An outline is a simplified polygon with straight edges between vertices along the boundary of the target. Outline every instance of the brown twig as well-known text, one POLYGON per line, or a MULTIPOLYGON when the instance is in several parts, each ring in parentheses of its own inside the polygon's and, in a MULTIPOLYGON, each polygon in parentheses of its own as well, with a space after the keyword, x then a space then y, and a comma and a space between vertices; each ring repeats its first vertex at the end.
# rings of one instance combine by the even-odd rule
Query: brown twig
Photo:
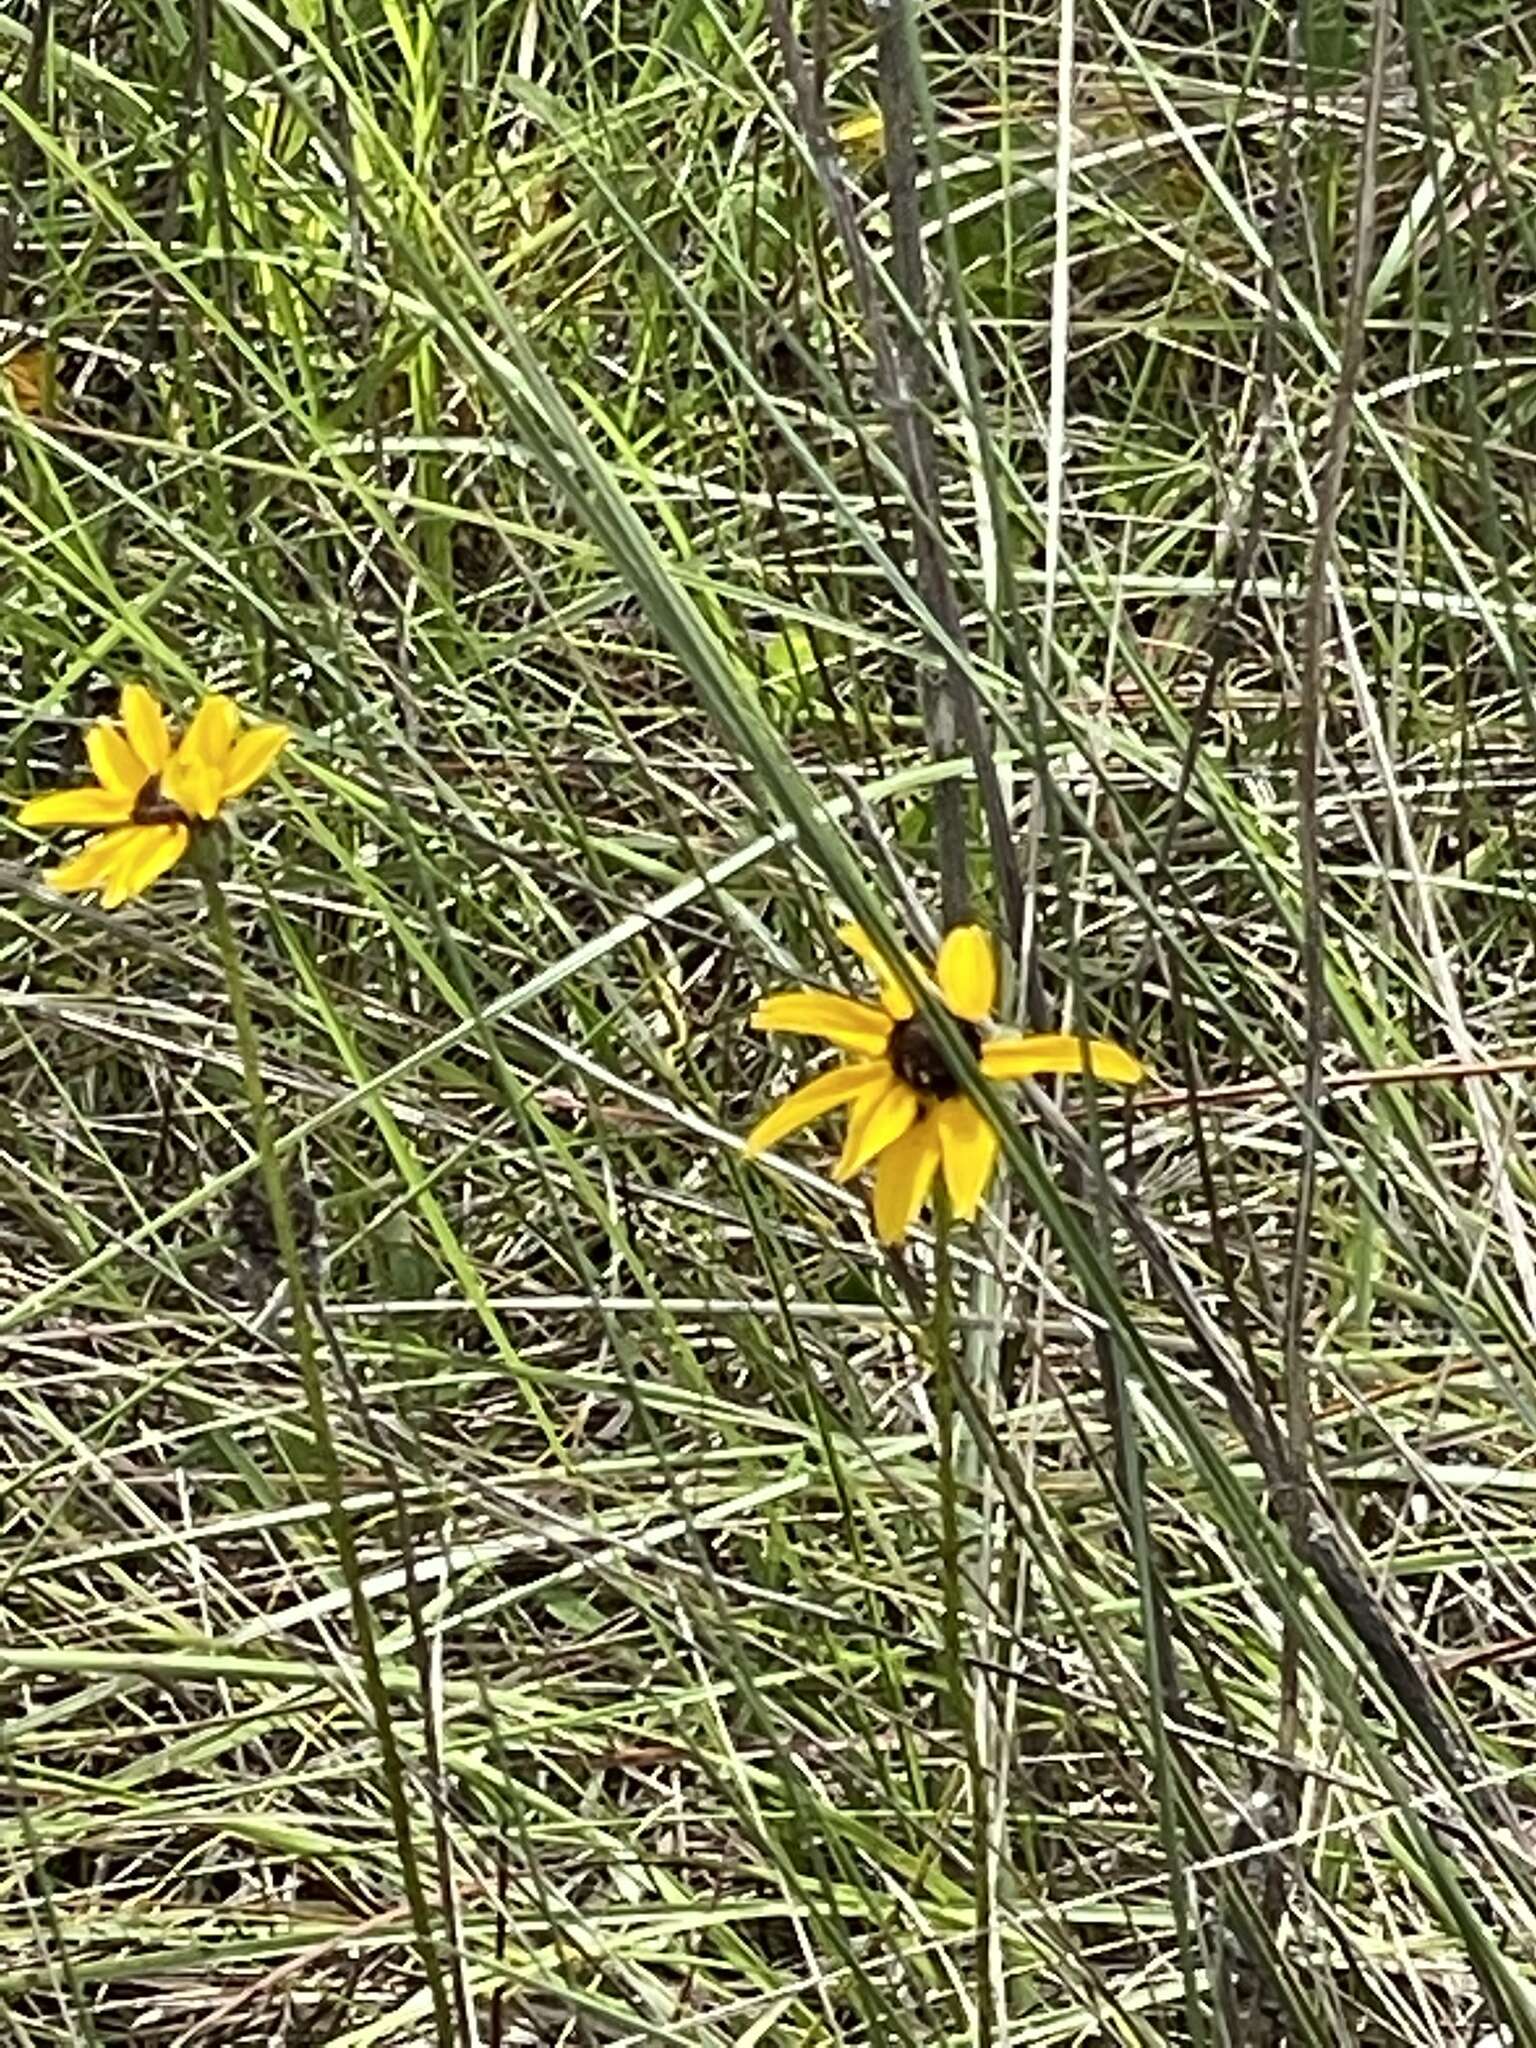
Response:
MULTIPOLYGON (((1311 1382, 1304 1351, 1313 1210, 1316 1190, 1324 1057, 1332 1022, 1325 972, 1323 883, 1318 816, 1321 754, 1326 708, 1324 669, 1330 591, 1339 517, 1364 350, 1366 303, 1375 225, 1377 158, 1394 9, 1384 0, 1377 0, 1361 147, 1352 266, 1341 341, 1339 368, 1317 498, 1317 513, 1304 610, 1296 788, 1302 917, 1301 959, 1307 1027, 1295 1223, 1287 1285, 1283 1342, 1284 1397, 1293 1543, 1299 1556, 1306 1546, 1311 1445, 1311 1382)), ((1294 1627, 1288 1625, 1282 1655, 1279 1748, 1290 1751, 1297 1732, 1299 1653, 1294 1627)))
MULTIPOLYGON (((1286 1535, 1293 1557, 1322 1584, 1391 1695, 1447 1775, 1496 1827, 1511 1824, 1507 1804, 1481 1784, 1475 1761, 1433 1683, 1402 1640, 1392 1618, 1348 1555, 1352 1539, 1336 1508, 1308 1468, 1297 1477, 1289 1444, 1280 1444, 1268 1414, 1250 1394, 1230 1354, 1229 1339, 1210 1316, 1152 1218, 1133 1194, 1105 1171, 1095 1177, 1142 1254, 1159 1293, 1177 1313, 1201 1363, 1265 1483, 1265 1510, 1286 1535)), ((1040 1088, 1027 1086, 1032 1107, 1080 1171, 1088 1172, 1091 1158, 1085 1139, 1040 1088)))
MULTIPOLYGON (((924 718, 929 747, 937 761, 967 752, 976 772, 1009 947, 1017 945, 1022 886, 1016 849, 977 691, 955 651, 964 639, 961 606, 943 543, 938 461, 927 401, 931 387, 928 350, 908 322, 890 316, 893 295, 920 323, 926 296, 917 187, 912 52, 904 8, 889 8, 880 33, 879 72, 893 256, 889 280, 884 277, 860 225, 859 212, 814 74, 794 29, 789 0, 771 0, 770 15, 794 102, 797 124, 847 260, 910 509, 917 586, 941 634, 938 673, 924 684, 924 718)), ((942 903, 946 925, 965 921, 970 904, 963 789, 945 781, 933 793, 942 903)))
MULTIPOLYGON (((1349 1091, 1369 1088, 1443 1083, 1536 1071, 1536 1053, 1520 1053, 1478 1061, 1456 1060, 1422 1062, 1396 1067, 1360 1069, 1321 1078, 1320 1096, 1326 1098, 1349 1091)), ((1233 1083, 1200 1089, 1192 1096, 1188 1090, 1163 1090, 1134 1097, 1132 1108, 1140 1112, 1188 1107, 1193 1103, 1200 1109, 1242 1107, 1269 1099, 1295 1098, 1302 1083, 1302 1075, 1233 1083)))
MULTIPOLYGON (((16 240, 20 221, 27 203, 27 189, 38 150, 26 128, 18 122, 15 127, 10 166, 10 191, 7 203, 0 210, 0 313, 9 312, 16 240)), ((52 36, 53 0, 37 0, 26 65, 16 101, 27 116, 36 119, 41 98, 44 67, 52 36)))

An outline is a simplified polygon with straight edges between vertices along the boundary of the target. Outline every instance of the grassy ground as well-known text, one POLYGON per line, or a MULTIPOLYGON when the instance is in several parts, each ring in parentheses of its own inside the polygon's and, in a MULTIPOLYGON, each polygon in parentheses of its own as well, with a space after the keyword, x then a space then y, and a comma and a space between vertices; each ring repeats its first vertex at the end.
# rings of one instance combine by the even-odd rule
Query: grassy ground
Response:
POLYGON ((0 2039, 30 2044, 682 2044, 1479 2043, 1536 2041, 1533 1743, 1536 1223, 1528 1149, 1532 491, 1535 59, 1517 12, 1476 0, 1284 10, 1167 5, 806 11, 677 4, 62 1, 0 17, 7 162, 0 337, 54 387, 12 373, 0 485, 7 793, 78 773, 85 725, 142 675, 183 712, 211 685, 297 730, 281 776, 242 806, 226 884, 299 1260, 265 1197, 230 980, 195 876, 111 916, 41 885, 42 844, 13 831, 0 864, 0 1886, 0 2039), (961 819, 975 906, 1010 942, 1009 1007, 1134 1044, 1158 1071, 1134 1103, 1071 1085, 1007 1109, 1011 1171, 981 1226, 883 1255, 819 1137, 747 1166, 737 1136, 800 1063, 746 1028, 761 988, 847 976, 831 932, 848 908, 922 938, 941 913, 937 839, 961 819), (987 728, 979 758, 941 733, 969 705, 987 728))

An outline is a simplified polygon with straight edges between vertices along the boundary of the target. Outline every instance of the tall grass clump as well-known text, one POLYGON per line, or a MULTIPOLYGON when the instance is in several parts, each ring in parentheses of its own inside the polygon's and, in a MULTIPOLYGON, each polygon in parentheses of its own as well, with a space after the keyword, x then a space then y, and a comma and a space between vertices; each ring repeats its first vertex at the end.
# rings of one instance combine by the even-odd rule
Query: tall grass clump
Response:
POLYGON ((1536 1636, 1532 910, 1523 843, 1536 710, 1530 662, 1536 54, 1519 12, 1470 0, 1252 7, 580 6, 573 0, 47 0, 0 17, 0 548, 5 791, 0 992, 0 2020, 17 2044, 766 2048, 1536 2042, 1536 1636), (750 1022, 771 991, 872 995, 871 968, 916 1012, 936 1091, 994 1134, 1000 1163, 976 1216, 946 1167, 923 1218, 881 1239, 825 1128, 749 1157, 745 1135, 822 1057, 750 1022), (186 836, 148 885, 60 893, 23 802, 88 784, 98 825, 186 836), (982 927, 1002 978, 989 1014, 1061 1055, 1025 1079, 924 975, 947 931, 982 927), (202 741, 131 772, 107 733, 139 682, 202 741), (291 735, 247 794, 230 749, 264 725, 291 735))

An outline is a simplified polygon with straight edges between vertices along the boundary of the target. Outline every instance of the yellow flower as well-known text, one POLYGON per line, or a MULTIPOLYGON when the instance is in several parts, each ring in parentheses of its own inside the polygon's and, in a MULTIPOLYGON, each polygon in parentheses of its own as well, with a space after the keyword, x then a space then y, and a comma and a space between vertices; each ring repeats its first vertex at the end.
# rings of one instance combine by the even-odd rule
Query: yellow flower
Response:
POLYGON ((17 822, 25 826, 109 826, 45 878, 60 891, 98 890, 108 910, 141 893, 183 857, 195 831, 266 775, 290 735, 281 725, 259 725, 241 733, 239 712, 231 699, 217 694, 205 698, 178 745, 174 743, 159 703, 143 684, 126 685, 120 701, 120 726, 101 720, 87 734, 88 757, 96 783, 34 797, 22 806, 17 822))
POLYGON ((5 361, 0 370, 12 402, 22 414, 31 416, 42 415, 51 409, 53 386, 53 359, 49 350, 39 344, 24 347, 5 361))
MULTIPOLYGON (((757 1028, 812 1034, 852 1056, 791 1093, 757 1124, 746 1139, 746 1156, 756 1156, 805 1124, 837 1108, 849 1110, 845 1142, 834 1176, 845 1182, 874 1160, 874 1218, 882 1242, 899 1243, 920 1211, 941 1168, 956 1216, 974 1217, 995 1168, 999 1140, 982 1111, 962 1092, 938 1044, 900 979, 860 927, 849 925, 839 934, 863 959, 879 984, 880 1006, 810 987, 769 996, 759 1003, 751 1020, 757 1028)), ((1023 1035, 995 1030, 989 1023, 998 985, 992 940, 980 926, 952 928, 941 945, 935 968, 936 996, 953 1016, 988 1080, 1007 1082, 1031 1075, 1089 1072, 1097 1079, 1132 1086, 1144 1078, 1145 1069, 1132 1055, 1108 1041, 1063 1034, 1023 1035)), ((922 968, 907 962, 918 983, 934 988, 922 968)))
POLYGON ((869 105, 842 119, 835 128, 836 138, 850 154, 856 157, 877 158, 884 152, 884 118, 879 106, 869 105))

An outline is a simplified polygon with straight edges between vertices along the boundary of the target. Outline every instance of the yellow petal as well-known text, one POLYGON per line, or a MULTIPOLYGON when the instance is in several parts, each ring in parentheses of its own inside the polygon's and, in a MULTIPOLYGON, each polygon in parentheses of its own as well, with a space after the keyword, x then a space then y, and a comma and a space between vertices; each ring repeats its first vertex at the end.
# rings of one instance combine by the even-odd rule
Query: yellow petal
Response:
POLYGON ((107 722, 101 720, 88 731, 86 744, 89 761, 99 783, 108 791, 135 796, 149 778, 149 773, 124 734, 107 722))
POLYGON ((184 741, 167 765, 161 777, 161 789, 164 796, 191 817, 210 820, 217 816, 224 785, 222 769, 195 756, 187 757, 184 741))
POLYGON ((220 694, 213 694, 203 699, 177 750, 177 759, 188 766, 196 765, 215 769, 222 779, 239 727, 239 713, 232 699, 220 694))
MULTIPOLYGON (((902 1021, 914 1014, 914 1001, 894 972, 889 961, 862 927, 851 923, 838 927, 838 935, 864 962, 877 981, 883 1006, 893 1020, 902 1021)), ((910 955, 903 954, 903 960, 913 976, 921 985, 927 978, 922 968, 910 955)))
POLYGON ((18 813, 17 823, 31 827, 62 826, 97 826, 127 822, 131 816, 134 798, 132 793, 92 786, 41 794, 28 800, 18 813))
POLYGON ((973 1218, 993 1174, 998 1150, 998 1136, 978 1106, 962 1095, 941 1103, 930 1119, 937 1124, 944 1177, 955 1215, 965 1221, 973 1218))
POLYGON ((1069 1074, 1087 1071, 1096 1079, 1132 1086, 1145 1079, 1146 1070, 1134 1056, 1111 1042, 1065 1034, 1008 1035, 991 1038, 981 1049, 982 1072, 992 1080, 1012 1080, 1035 1074, 1069 1074))
POLYGON ((223 796, 227 800, 241 795, 266 775, 290 737, 289 729, 276 723, 254 727, 240 735, 232 748, 224 771, 223 796))
POLYGON ((883 115, 879 108, 872 107, 843 118, 834 131, 838 141, 855 154, 867 153, 877 157, 883 149, 884 132, 883 115))
POLYGON ((874 1216, 877 1235, 883 1243, 892 1244, 902 1241, 926 1199, 940 1160, 940 1137, 935 1119, 931 1114, 915 1124, 881 1154, 874 1176, 874 1216))
POLYGON ((114 909, 126 900, 142 893, 181 858, 187 849, 191 837, 186 826, 175 824, 132 828, 133 840, 122 851, 101 883, 103 908, 114 909))
POLYGON ((807 1123, 857 1097, 863 1091, 872 1087, 882 1090, 890 1078, 890 1069, 884 1061, 846 1063, 818 1076, 799 1087, 767 1113, 749 1133, 744 1146, 745 1157, 755 1157, 807 1123))
POLYGON ((936 963, 936 977, 942 997, 953 1014, 977 1023, 988 1018, 996 1002, 997 982, 995 950, 991 935, 981 926, 969 924, 952 928, 944 937, 936 963))
POLYGON ((886 1088, 871 1088, 856 1104, 851 1113, 844 1147, 833 1176, 840 1182, 853 1178, 867 1162, 901 1137, 918 1117, 920 1102, 915 1090, 892 1075, 886 1088))
POLYGON ((764 997, 752 1014, 752 1022, 758 1029, 813 1034, 839 1047, 873 1056, 884 1052, 890 1033, 890 1019, 883 1011, 837 994, 815 990, 800 990, 764 997))
POLYGON ((143 828, 126 825, 117 830, 94 837, 75 855, 49 872, 45 879, 56 889, 67 893, 95 889, 114 869, 143 828))
POLYGON ((157 774, 163 770, 171 755, 170 736, 161 707, 147 687, 140 683, 130 683, 123 688, 120 701, 120 714, 128 742, 148 774, 157 774))

